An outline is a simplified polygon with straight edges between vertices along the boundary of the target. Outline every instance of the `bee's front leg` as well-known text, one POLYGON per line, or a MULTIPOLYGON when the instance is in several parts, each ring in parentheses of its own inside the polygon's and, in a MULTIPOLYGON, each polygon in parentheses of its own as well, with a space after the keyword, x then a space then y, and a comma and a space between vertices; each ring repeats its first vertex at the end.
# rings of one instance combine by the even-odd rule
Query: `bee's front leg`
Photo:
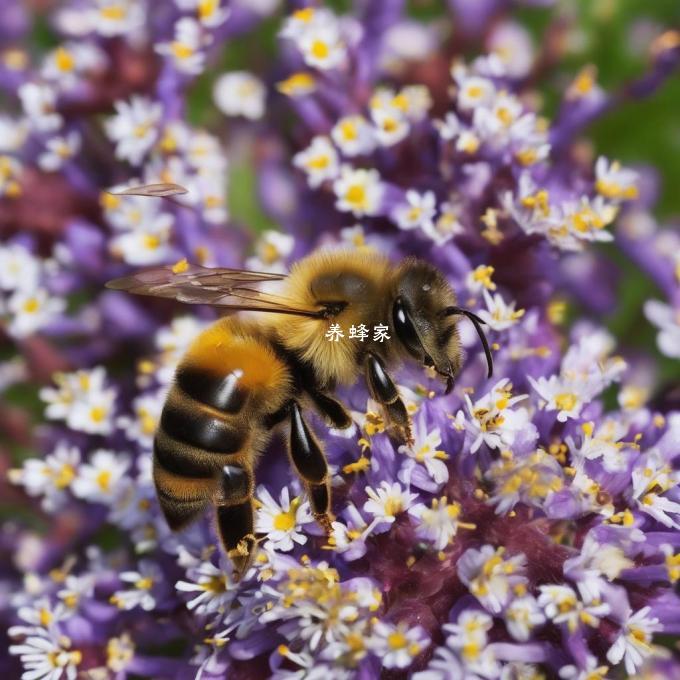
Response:
POLYGON ((394 383, 386 371, 382 361, 376 354, 368 353, 366 361, 366 376, 369 392, 374 400, 381 404, 389 422, 395 428, 400 439, 409 446, 414 444, 410 417, 394 383))

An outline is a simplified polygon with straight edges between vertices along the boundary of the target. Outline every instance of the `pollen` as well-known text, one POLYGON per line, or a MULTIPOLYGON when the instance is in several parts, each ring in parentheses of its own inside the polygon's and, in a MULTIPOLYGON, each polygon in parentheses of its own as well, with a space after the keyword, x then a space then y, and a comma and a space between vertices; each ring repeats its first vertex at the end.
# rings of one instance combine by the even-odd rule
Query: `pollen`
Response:
POLYGON ((186 257, 176 262, 172 267, 172 272, 175 274, 179 274, 184 272, 188 270, 189 266, 186 257))
POLYGON ((179 59, 186 59, 190 57, 194 54, 194 50, 190 46, 180 42, 174 41, 171 45, 171 49, 174 56, 179 59))

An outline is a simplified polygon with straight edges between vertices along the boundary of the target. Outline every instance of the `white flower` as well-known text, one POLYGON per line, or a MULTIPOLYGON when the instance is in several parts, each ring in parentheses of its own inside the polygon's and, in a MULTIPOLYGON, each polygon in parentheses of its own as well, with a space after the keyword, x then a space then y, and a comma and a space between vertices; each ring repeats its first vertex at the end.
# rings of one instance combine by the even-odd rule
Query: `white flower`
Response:
POLYGON ((7 329, 10 335, 17 338, 23 338, 33 334, 51 321, 66 308, 65 300, 50 297, 46 290, 40 288, 30 292, 22 290, 16 291, 8 301, 7 308, 12 317, 7 329))
POLYGON ((452 73, 458 89, 457 96, 458 106, 463 110, 468 111, 480 106, 486 106, 492 101, 496 93, 495 88, 491 80, 477 76, 472 75, 468 75, 465 68, 460 66, 453 66, 452 73))
POLYGON ((74 130, 63 136, 58 136, 48 139, 45 144, 46 150, 39 155, 38 160, 38 165, 44 170, 50 172, 54 172, 60 169, 64 163, 72 158, 77 153, 80 148, 81 140, 79 133, 74 130))
POLYGON ((483 295, 487 309, 478 311, 479 316, 492 330, 499 331, 505 330, 513 326, 520 320, 526 311, 523 309, 515 310, 516 301, 506 303, 500 293, 496 293, 492 296, 485 288, 483 295))
POLYGON ((341 168, 340 177, 334 181, 333 188, 337 199, 335 204, 337 209, 351 212, 358 217, 377 214, 380 208, 384 189, 382 185, 379 173, 374 169, 356 169, 344 164, 341 168))
POLYGON ((546 617, 556 624, 566 624, 570 633, 574 633, 581 624, 597 628, 600 622, 600 618, 610 613, 610 605, 603 602, 597 597, 589 597, 588 593, 581 593, 586 596, 582 601, 573 589, 568 585, 539 585, 540 594, 537 602, 544 610, 546 617))
POLYGON ((32 458, 25 460, 21 469, 9 471, 9 478, 12 483, 23 485, 27 493, 31 496, 42 496, 41 505, 45 511, 50 512, 57 510, 66 502, 68 497, 67 492, 75 479, 80 461, 80 455, 79 450, 60 441, 52 453, 48 454, 44 459, 32 458))
POLYGON ((392 218, 400 229, 407 230, 420 228, 426 231, 434 229, 433 220, 436 213, 436 199, 433 191, 427 191, 422 194, 414 190, 407 190, 405 197, 407 202, 397 205, 392 214, 392 218))
POLYGON ((109 434, 113 428, 113 422, 114 406, 117 395, 115 387, 101 391, 88 393, 86 397, 75 401, 70 410, 66 419, 67 424, 71 429, 91 434, 109 434))
POLYGON ((406 138, 410 130, 410 125, 408 120, 401 110, 393 106, 382 107, 371 107, 371 117, 374 124, 374 135, 377 141, 381 146, 388 147, 396 144, 406 138))
POLYGON ((84 464, 79 468, 77 477, 72 484, 73 493, 77 496, 88 501, 108 504, 112 503, 117 496, 121 488, 121 483, 124 479, 130 466, 130 459, 124 454, 101 449, 93 452, 89 463, 84 464))
POLYGON ((605 157, 600 156, 595 165, 596 182, 595 185, 597 192, 605 198, 615 201, 630 200, 637 198, 638 194, 637 184, 638 180, 638 174, 634 171, 623 167, 616 161, 609 163, 605 157))
POLYGON ((657 344, 661 352, 665 355, 672 358, 680 358, 680 310, 674 309, 670 306, 655 300, 647 300, 644 305, 644 312, 648 320, 658 327, 660 331, 657 337, 657 344))
POLYGON ((487 40, 487 47, 492 54, 497 55, 502 64, 503 70, 503 75, 507 75, 513 78, 524 78, 529 72, 533 62, 533 46, 531 36, 523 26, 513 21, 506 20, 495 24, 487 40))
POLYGON ((652 634, 663 629, 657 618, 649 616, 651 608, 647 605, 633 614, 629 614, 627 619, 623 624, 619 635, 607 654, 607 659, 615 665, 623 659, 627 673, 632 676, 637 673, 646 658, 656 653, 652 641, 652 634))
POLYGON ((10 654, 19 656, 24 668, 23 680, 57 680, 64 677, 68 680, 75 680, 79 673, 78 666, 82 660, 82 653, 71 648, 71 641, 66 635, 54 635, 55 639, 51 636, 37 635, 28 637, 20 644, 9 646, 10 654))
POLYGON ((125 430, 126 437, 131 441, 135 442, 147 449, 151 448, 154 436, 164 402, 165 389, 162 388, 155 393, 138 395, 133 401, 132 405, 134 416, 124 416, 118 419, 117 425, 125 430))
MULTIPOLYGON (((493 619, 484 612, 469 610, 464 610, 459 616, 456 623, 443 625, 443 629, 446 633, 450 633, 446 640, 446 646, 459 654, 465 666, 465 672, 460 680, 477 680, 479 676, 486 678, 498 678, 500 674, 500 668, 491 647, 487 646, 488 642, 487 631, 493 627, 493 619)), ((449 676, 443 675, 433 677, 450 680, 449 676)))
POLYGON ((117 114, 105 122, 106 133, 111 140, 116 143, 116 157, 122 160, 126 160, 135 165, 139 165, 157 140, 158 134, 158 126, 162 113, 162 108, 160 104, 140 95, 133 95, 129 102, 123 101, 117 101, 114 105, 117 114))
MULTIPOLYGON (((340 29, 337 19, 333 13, 327 10, 312 10, 313 16, 310 20, 301 22, 302 28, 297 36, 287 35, 294 31, 292 23, 285 26, 281 34, 287 37, 291 37, 296 43, 307 65, 323 70, 333 69, 343 65, 346 58, 346 48, 340 33, 340 29)), ((298 11, 297 15, 301 16, 298 11)))
POLYGON ((125 571, 120 574, 120 580, 126 583, 133 584, 131 588, 116 592, 110 599, 111 603, 124 610, 131 610, 138 606, 147 611, 153 610, 156 606, 156 597, 152 591, 162 580, 163 575, 158 565, 150 560, 141 560, 138 566, 138 571, 125 571))
POLYGON ((24 111, 31 126, 39 132, 44 133, 54 132, 61 127, 63 120, 61 115, 56 112, 56 106, 57 94, 54 88, 46 84, 38 84, 29 82, 20 86, 18 92, 24 111))
POLYGON ((449 503, 445 496, 438 499, 433 499, 430 508, 421 503, 412 506, 408 513, 418 519, 417 533, 419 537, 432 541, 437 550, 443 550, 457 533, 459 528, 474 529, 476 525, 459 521, 461 509, 460 504, 455 502, 449 503))
POLYGON ((309 503, 297 497, 290 500, 288 487, 283 487, 280 493, 278 504, 273 498, 267 489, 263 486, 258 486, 257 495, 258 506, 255 521, 255 532, 268 535, 264 546, 287 552, 293 549, 295 543, 303 545, 307 542, 307 536, 300 532, 302 526, 313 521, 310 510, 309 503))
MULTIPOLYGON (((464 427, 475 438, 470 448, 470 453, 475 453, 484 442, 489 448, 499 449, 512 446, 517 436, 521 433, 527 434, 533 432, 535 437, 535 429, 530 422, 528 411, 524 408, 510 408, 528 397, 523 394, 512 397, 510 379, 505 378, 494 385, 490 392, 473 404, 468 394, 464 395, 465 403, 470 419, 464 419, 464 427)), ((460 411, 456 418, 459 422, 463 419, 463 415, 460 411)))
POLYGON ((40 390, 40 398, 47 402, 46 416, 50 419, 65 420, 72 429, 94 434, 108 434, 112 427, 111 417, 117 393, 116 388, 105 388, 106 373, 102 366, 88 371, 84 370, 69 374, 56 373, 54 379, 59 389, 48 387, 40 390))
MULTIPOLYGON (((170 228, 164 224, 158 224, 160 220, 155 223, 147 223, 142 228, 131 230, 125 233, 116 235, 110 240, 109 245, 111 252, 130 265, 141 266, 166 262, 172 253, 170 242, 171 232, 170 228)), ((160 216, 163 222, 172 220, 171 215, 164 214, 160 216)))
POLYGON ((609 472, 621 472, 627 468, 630 456, 626 456, 626 451, 637 447, 636 443, 619 441, 629 429, 628 425, 613 419, 608 419, 598 425, 598 429, 594 431, 594 424, 590 422, 582 424, 583 436, 580 445, 576 445, 571 437, 567 437, 565 441, 569 446, 572 455, 577 455, 589 460, 596 460, 601 458, 604 468, 609 472))
POLYGON ((534 628, 541 625, 545 622, 545 618, 535 598, 531 594, 516 598, 512 601, 504 611, 504 615, 508 631, 513 638, 521 642, 528 641, 534 628))
MULTIPOLYGON (((187 570, 188 581, 181 580, 176 582, 175 586, 178 591, 182 592, 191 593, 192 599, 187 604, 187 608, 199 615, 208 615, 226 612, 235 598, 236 592, 230 583, 229 570, 222 565, 216 566, 210 562, 198 560, 194 558, 187 570)), ((180 549, 185 553, 185 549, 180 549)))
POLYGON ((504 557, 505 549, 501 547, 495 549, 490 545, 485 545, 479 550, 472 548, 465 551, 458 561, 457 568, 460 579, 487 610, 495 614, 499 613, 510 600, 512 589, 525 583, 526 579, 522 573, 527 559, 522 553, 508 558, 504 557))
POLYGON ((308 147, 293 157, 293 164, 305 172, 309 186, 315 188, 319 186, 326 180, 333 180, 338 176, 339 168, 338 155, 329 138, 325 136, 315 136, 308 147))
POLYGON ((92 10, 91 19, 92 27, 103 36, 108 37, 133 34, 143 26, 146 19, 146 13, 143 4, 137 0, 94 0, 96 8, 92 10))
POLYGON ((680 504, 664 495, 668 490, 674 490, 680 483, 680 471, 674 469, 664 458, 658 449, 652 449, 640 458, 632 474, 632 496, 639 511, 647 513, 665 526, 672 528, 680 529, 680 517, 675 518, 670 515, 680 515, 680 504))
POLYGON ((543 507, 546 500, 554 493, 562 489, 564 485, 564 471, 556 458, 539 448, 528 455, 514 456, 510 450, 502 450, 500 459, 494 462, 486 474, 486 478, 493 483, 494 490, 488 502, 496 505, 496 514, 505 514, 511 511, 519 501, 535 507, 543 507))
POLYGON ((534 389, 545 402, 542 407, 547 410, 558 410, 557 418, 558 422, 565 422, 570 418, 579 418, 582 407, 593 398, 587 385, 580 381, 569 381, 555 375, 548 378, 542 376, 537 380, 528 375, 528 379, 534 389))
POLYGON ((225 22, 230 14, 230 8, 221 6, 221 0, 175 0, 178 7, 184 11, 195 11, 201 24, 208 28, 215 28, 225 22))
POLYGON ((416 656, 429 646, 430 642, 429 638, 422 627, 418 626, 409 629, 405 624, 392 625, 378 620, 373 627, 373 633, 368 643, 373 652, 379 656, 385 668, 406 668, 410 666, 416 656))
POLYGON ((249 258, 246 263, 247 267, 253 270, 282 273, 286 272, 285 260, 291 253, 295 244, 295 240, 293 236, 274 230, 267 230, 262 232, 255 244, 255 257, 249 258))
POLYGON ((369 513, 379 520, 383 526, 381 531, 387 531, 389 527, 395 520, 397 515, 408 510, 411 506, 418 496, 402 488, 398 482, 390 483, 386 481, 382 481, 379 488, 375 489, 369 486, 365 486, 365 491, 369 498, 365 503, 363 507, 364 511, 369 513))
POLYGON ((173 41, 159 44, 155 46, 156 52, 169 57, 178 71, 190 75, 198 75, 203 71, 205 63, 205 55, 202 49, 208 41, 199 22, 190 17, 182 17, 175 24, 175 36, 173 41))
POLYGON ((331 136, 333 140, 343 154, 348 157, 352 157, 369 153, 374 150, 376 142, 372 126, 369 123, 363 116, 357 114, 340 118, 331 130, 331 136))
POLYGON ((424 418, 420 418, 416 423, 414 429, 414 445, 401 445, 398 450, 417 462, 423 464, 436 484, 444 484, 449 478, 449 472, 445 462, 449 457, 444 451, 436 449, 441 445, 441 437, 439 427, 428 432, 424 418))
POLYGON ((440 204, 440 212, 433 225, 426 223, 422 228, 425 234, 430 238, 438 245, 442 245, 454 237, 462 233, 465 230, 459 220, 459 216, 461 209, 458 204, 447 201, 440 204))
POLYGON ((252 73, 245 71, 232 71, 221 75, 215 82, 213 90, 213 97, 218 109, 228 116, 242 116, 251 120, 261 119, 265 111, 266 88, 263 82, 252 73))
POLYGON ((78 83, 78 76, 84 74, 102 70, 106 66, 107 58, 105 52, 93 43, 83 42, 70 42, 59 46, 48 54, 43 62, 41 73, 46 80, 53 81, 55 85, 63 89, 71 88, 78 83))

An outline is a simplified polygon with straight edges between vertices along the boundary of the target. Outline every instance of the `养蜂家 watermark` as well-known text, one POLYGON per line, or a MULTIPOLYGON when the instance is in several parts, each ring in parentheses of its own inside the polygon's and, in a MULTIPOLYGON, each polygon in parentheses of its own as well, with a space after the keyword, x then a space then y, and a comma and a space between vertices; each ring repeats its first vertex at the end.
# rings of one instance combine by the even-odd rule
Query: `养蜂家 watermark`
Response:
MULTIPOLYGON (((354 339, 363 342, 371 335, 369 328, 364 324, 360 324, 356 327, 353 323, 349 329, 349 339, 354 339)), ((390 328, 386 325, 381 323, 373 326, 373 334, 372 338, 373 342, 382 342, 392 338, 387 332, 390 328)), ((332 342, 336 342, 345 337, 345 335, 339 323, 332 323, 325 334, 325 338, 332 342)))

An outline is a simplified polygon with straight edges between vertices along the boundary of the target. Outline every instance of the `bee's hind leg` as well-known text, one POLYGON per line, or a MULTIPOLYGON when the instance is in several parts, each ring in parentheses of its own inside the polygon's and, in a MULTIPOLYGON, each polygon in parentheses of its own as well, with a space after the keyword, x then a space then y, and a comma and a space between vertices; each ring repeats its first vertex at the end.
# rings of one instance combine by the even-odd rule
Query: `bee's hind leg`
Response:
POLYGON ((413 437, 410 417, 393 381, 387 372, 381 359, 373 353, 369 353, 366 360, 366 379, 371 397, 382 406, 389 421, 395 428, 400 438, 408 445, 413 445, 414 441, 413 437))
POLYGON ((256 547, 256 539, 254 533, 254 508, 252 498, 254 484, 252 471, 237 462, 223 466, 221 478, 221 490, 216 499, 216 520, 217 530, 224 549, 231 560, 234 568, 233 579, 237 582, 241 579, 251 565, 256 547))
POLYGON ((289 450, 292 461, 306 488, 313 514, 316 520, 329 535, 332 530, 332 525, 330 481, 326 459, 320 444, 304 420, 299 404, 293 400, 290 404, 290 419, 291 425, 289 443, 289 450))

